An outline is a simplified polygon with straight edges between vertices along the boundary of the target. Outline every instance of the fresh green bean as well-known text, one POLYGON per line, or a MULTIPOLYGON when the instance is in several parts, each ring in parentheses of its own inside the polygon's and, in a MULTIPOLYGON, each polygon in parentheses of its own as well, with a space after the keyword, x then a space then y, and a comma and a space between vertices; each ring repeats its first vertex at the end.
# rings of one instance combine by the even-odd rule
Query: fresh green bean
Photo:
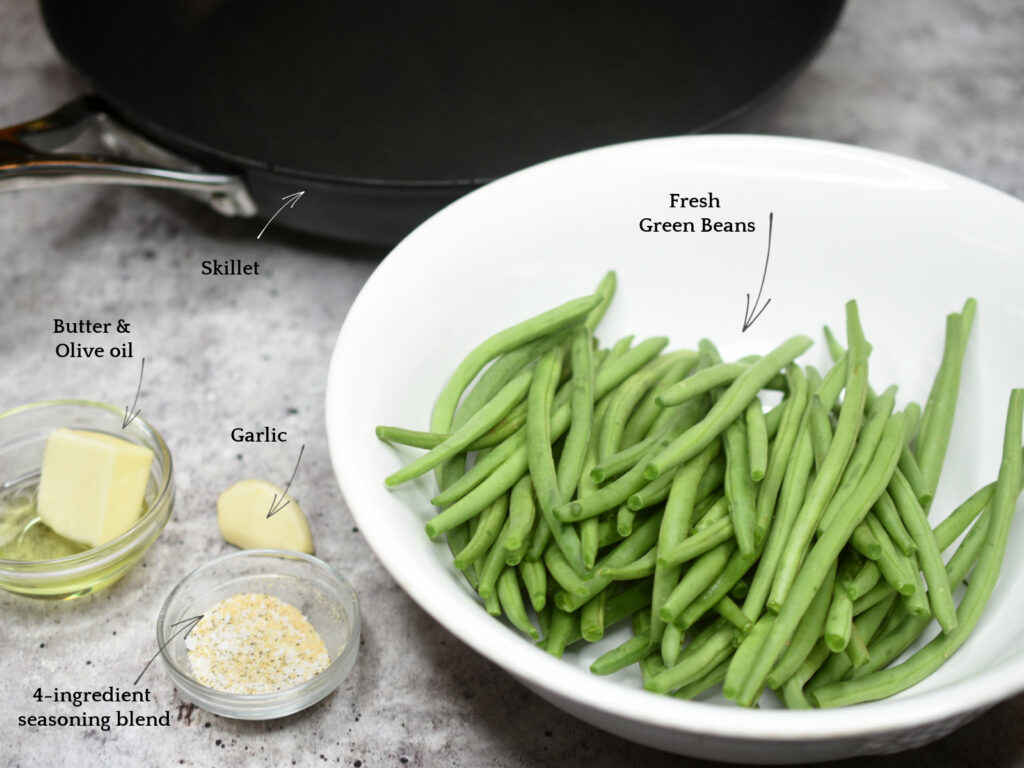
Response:
POLYGON ((722 617, 739 630, 742 635, 749 633, 753 627, 753 622, 729 596, 725 596, 718 601, 714 607, 715 611, 722 617))
POLYGON ((709 392, 718 387, 730 384, 737 378, 751 367, 748 363, 720 363, 700 370, 665 390, 657 399, 658 406, 667 407, 681 404, 695 397, 709 392))
POLYGON ((899 469, 910 484, 917 499, 922 506, 926 507, 932 502, 932 495, 927 487, 927 483, 913 454, 908 446, 904 444, 899 464, 899 469))
POLYGON ((947 450, 958 398, 962 367, 968 338, 976 304, 975 299, 968 299, 962 314, 952 313, 947 316, 946 333, 943 356, 923 412, 916 447, 916 456, 925 484, 925 490, 933 499, 947 450))
POLYGON ((599 283, 594 294, 600 297, 600 301, 586 317, 584 324, 591 336, 605 314, 615 294, 617 286, 617 273, 613 270, 608 270, 599 283))
POLYGON ((751 632, 746 635, 734 654, 723 685, 723 694, 728 698, 736 698, 742 686, 750 674, 753 665, 763 646, 768 635, 776 621, 777 616, 766 612, 755 624, 751 632))
POLYGON ((425 527, 428 536, 432 539, 479 514, 498 498, 506 493, 523 475, 527 469, 527 458, 525 450, 516 452, 489 476, 469 493, 428 521, 425 527))
POLYGON ((895 404, 896 386, 889 388, 876 398, 871 407, 858 437, 857 442, 844 472, 840 483, 819 522, 818 531, 822 532, 853 491, 867 467, 876 449, 886 422, 891 416, 895 404))
POLYGON ((567 592, 582 597, 589 597, 591 593, 585 582, 569 564, 563 552, 554 544, 549 544, 544 553, 544 562, 550 575, 559 586, 567 592))
POLYGON ((607 590, 602 590, 582 606, 580 613, 581 632, 585 640, 589 642, 598 642, 603 638, 605 627, 605 607, 607 590))
POLYGON ((627 421, 637 404, 654 384, 677 363, 681 361, 692 365, 697 361, 688 355, 683 357, 663 356, 654 360, 632 375, 610 394, 607 413, 602 424, 598 446, 598 458, 602 460, 615 454, 620 448, 620 443, 627 421))
POLYGON ((531 604, 535 612, 539 613, 546 607, 547 585, 547 572, 543 563, 532 561, 523 561, 518 566, 518 573, 526 589, 531 604))
POLYGON ((809 427, 814 457, 814 464, 816 471, 820 472, 833 437, 828 415, 823 406, 819 397, 816 395, 811 398, 809 427))
POLYGON ((629 536, 632 532, 636 511, 631 509, 627 504, 619 505, 616 515, 616 526, 618 531, 624 538, 629 536))
POLYGON ((873 512, 884 527, 890 538, 903 554, 908 556, 916 553, 917 547, 903 523, 890 494, 887 490, 876 503, 873 512))
MULTIPOLYGON (((657 564, 661 567, 680 565, 702 555, 717 546, 733 538, 733 522, 729 517, 725 516, 676 544, 666 548, 657 557, 657 564)), ((723 498, 716 505, 724 511, 728 509, 728 502, 723 498)))
POLYGON ((768 686, 778 689, 789 679, 796 674, 823 634, 835 583, 836 568, 833 564, 800 621, 786 650, 772 669, 767 678, 768 686))
POLYGON ((755 397, 747 408, 745 416, 748 445, 748 459, 751 480, 757 482, 763 479, 767 468, 769 439, 766 419, 760 399, 755 397))
POLYGON ((567 499, 572 497, 578 485, 586 459, 594 416, 593 385, 594 374, 590 332, 586 327, 579 327, 573 330, 571 337, 571 362, 572 368, 570 414, 570 426, 563 445, 556 471, 556 481, 560 498, 567 499))
POLYGON ((658 549, 654 546, 638 559, 623 566, 609 566, 598 569, 598 575, 617 581, 633 580, 654 575, 658 549))
POLYGON ((844 653, 833 654, 823 665, 807 686, 809 692, 835 681, 843 679, 851 669, 864 666, 870 661, 870 650, 867 645, 880 629, 896 598, 895 594, 890 594, 887 598, 856 618, 851 629, 851 642, 844 653), (854 637, 858 638, 856 648, 851 656, 850 650, 854 648, 854 637), (856 657, 860 663, 855 665, 851 657, 856 657))
POLYGON ((882 555, 882 548, 880 543, 872 532, 870 527, 862 521, 854 530, 849 543, 861 554, 866 558, 872 560, 876 560, 882 555))
POLYGON ((506 520, 509 505, 508 496, 502 494, 488 508, 482 517, 479 525, 468 543, 455 557, 455 566, 461 570, 467 569, 478 559, 485 556, 499 534, 506 520))
POLYGON ((651 644, 650 636, 641 633, 629 639, 619 646, 607 652, 594 661, 590 667, 591 672, 598 675, 606 675, 611 674, 633 664, 638 662, 650 654, 651 644))
POLYGON ((509 525, 509 519, 506 518, 500 532, 484 558, 484 562, 480 569, 477 590, 480 595, 486 599, 494 592, 497 581, 506 564, 505 559, 505 543, 508 537, 509 525))
MULTIPOLYGON (((867 389, 868 345, 864 337, 856 303, 852 301, 846 304, 848 344, 846 391, 836 429, 823 465, 809 488, 806 498, 791 529, 785 549, 777 570, 769 599, 769 605, 782 605, 799 569, 822 514, 841 480, 842 473, 853 451, 860 427, 867 389)), ((901 427, 903 418, 897 417, 901 427)))
POLYGON ((579 538, 575 529, 565 524, 555 516, 554 510, 562 503, 552 452, 552 432, 550 414, 558 373, 561 366, 561 351, 557 347, 541 357, 535 368, 528 398, 527 431, 527 451, 528 465, 539 505, 552 537, 572 568, 581 575, 587 571, 583 561, 579 538))
POLYGON ((834 653, 839 653, 845 650, 850 640, 853 615, 853 607, 852 602, 844 589, 838 588, 833 590, 832 601, 825 621, 824 636, 827 644, 834 653))
POLYGON ((683 578, 667 598, 659 612, 660 618, 666 623, 672 621, 715 580, 724 568, 736 546, 734 541, 726 541, 704 554, 694 562, 683 578))
POLYGON ((539 639, 539 633, 527 616, 515 570, 514 568, 506 567, 499 578, 497 584, 497 595, 502 609, 509 620, 516 628, 525 633, 535 640, 539 639))
POLYGON ((870 659, 870 652, 864 639, 857 628, 856 624, 852 624, 849 642, 845 650, 845 655, 851 667, 855 668, 865 665, 870 659))
POLYGON ((688 700, 693 699, 704 692, 724 681, 729 666, 732 658, 727 657, 703 676, 677 689, 671 695, 677 698, 688 700))
POLYGON ((677 662, 682 649, 683 632, 671 624, 666 624, 664 628, 660 644, 660 650, 662 659, 667 667, 672 666, 677 662))
POLYGON ((897 469, 890 483, 890 491, 902 519, 917 547, 917 555, 928 586, 928 599, 932 611, 944 632, 950 632, 957 625, 956 610, 953 601, 951 587, 945 572, 943 560, 933 532, 927 521, 926 514, 919 503, 916 495, 905 477, 897 469))
POLYGON ((523 477, 513 486, 510 496, 508 531, 504 541, 505 556, 507 565, 517 565, 522 559, 535 518, 535 508, 532 483, 528 475, 523 477), (514 561, 509 563, 510 558, 514 561))
POLYGON ((753 555, 755 548, 755 519, 756 491, 755 484, 751 477, 749 461, 747 430, 743 419, 737 419, 724 431, 723 442, 726 458, 725 495, 729 506, 733 530, 739 551, 746 556, 753 555))
POLYGON ((720 626, 714 624, 715 630, 709 634, 708 639, 689 654, 689 645, 676 664, 663 670, 652 679, 645 682, 645 689, 659 693, 668 693, 700 678, 706 670, 718 664, 733 653, 732 641, 734 630, 724 619, 720 619, 720 626))
MULTIPOLYGON (((645 613, 645 608, 650 605, 651 591, 651 579, 645 579, 629 586, 618 594, 607 598, 605 606, 605 626, 609 628, 626 618, 633 615, 634 624, 640 616, 645 613)), ((578 622, 567 638, 567 646, 582 639, 578 622)), ((573 617, 579 613, 572 613, 573 617)))
POLYGON ((866 560, 861 566, 859 570, 847 585, 847 593, 852 600, 856 600, 860 597, 866 594, 878 583, 881 578, 881 573, 876 563, 870 560, 866 560))
POLYGON ((548 633, 544 639, 542 646, 546 651, 557 658, 562 658, 567 642, 575 627, 579 627, 577 615, 564 612, 554 606, 550 606, 552 611, 548 633))
POLYGON ((874 535, 881 549, 881 553, 876 562, 877 569, 888 584, 899 593, 905 596, 911 596, 916 588, 917 580, 914 575, 916 569, 916 565, 910 556, 905 555, 897 549, 886 531, 875 515, 870 513, 865 517, 865 522, 874 535))

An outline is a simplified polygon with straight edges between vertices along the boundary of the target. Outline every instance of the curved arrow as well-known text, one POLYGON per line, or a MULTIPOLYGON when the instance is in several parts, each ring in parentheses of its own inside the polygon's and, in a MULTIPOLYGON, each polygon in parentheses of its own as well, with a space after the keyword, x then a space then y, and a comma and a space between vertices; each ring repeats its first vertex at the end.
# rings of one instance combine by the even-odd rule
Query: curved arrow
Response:
POLYGON ((757 305, 760 300, 764 285, 770 256, 772 231, 773 225, 773 213, 769 213, 768 245, 763 273, 758 293, 753 306, 750 305, 750 293, 746 294, 746 306, 744 319, 742 327, 742 332, 744 332, 757 320, 770 303, 770 297, 758 311, 757 305))

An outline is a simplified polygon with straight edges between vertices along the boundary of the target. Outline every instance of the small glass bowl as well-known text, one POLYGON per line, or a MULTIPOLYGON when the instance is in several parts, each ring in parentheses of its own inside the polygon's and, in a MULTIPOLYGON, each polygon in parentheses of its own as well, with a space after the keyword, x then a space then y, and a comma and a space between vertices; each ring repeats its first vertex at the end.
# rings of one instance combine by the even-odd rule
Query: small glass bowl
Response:
POLYGON ((336 689, 353 668, 358 653, 361 621, 358 599, 351 585, 337 572, 318 558, 292 551, 272 549, 254 549, 241 551, 212 560, 184 577, 165 600, 157 621, 157 642, 165 665, 174 683, 184 698, 206 710, 225 717, 248 720, 265 720, 289 715, 315 704, 336 689), (260 593, 273 596, 297 608, 312 625, 326 646, 331 662, 325 670, 299 685, 271 693, 246 695, 220 691, 201 684, 193 676, 184 637, 191 619, 204 613, 217 603, 235 594, 260 593))
POLYGON ((161 435, 144 419, 137 417, 123 429, 124 409, 108 404, 78 400, 55 400, 25 405, 0 414, 0 493, 18 487, 34 488, 38 481, 46 440, 52 431, 61 427, 102 432, 149 448, 153 453, 151 472, 145 493, 145 513, 131 529, 108 543, 67 556, 41 560, 0 559, 0 588, 29 596, 67 599, 81 596, 105 587, 120 578, 137 563, 160 534, 170 518, 174 507, 174 481, 171 455, 161 435))

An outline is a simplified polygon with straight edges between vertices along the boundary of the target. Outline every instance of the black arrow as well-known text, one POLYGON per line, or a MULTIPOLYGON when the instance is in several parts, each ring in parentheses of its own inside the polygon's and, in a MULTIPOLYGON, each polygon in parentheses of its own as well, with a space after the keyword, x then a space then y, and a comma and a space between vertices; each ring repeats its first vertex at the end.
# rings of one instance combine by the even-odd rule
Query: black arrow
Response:
POLYGON ((266 517, 269 518, 284 509, 290 502, 287 498, 287 494, 291 484, 295 476, 304 451, 304 443, 300 448, 300 452, 293 472, 285 488, 281 497, 284 503, 278 506, 278 497, 276 493, 266 517))
POLYGON ((299 192, 293 193, 282 198, 285 202, 273 215, 268 221, 258 235, 256 239, 260 239, 262 235, 266 230, 270 224, 284 208, 289 207, 294 208, 299 199, 305 194, 304 190, 299 192))
POLYGON ((750 293, 746 294, 746 305, 744 321, 742 327, 742 332, 744 332, 757 320, 770 303, 770 297, 761 308, 757 311, 757 305, 760 300, 764 285, 770 256, 773 221, 773 213, 769 213, 768 245, 764 269, 760 286, 753 308, 750 305, 750 293))
POLYGON ((148 662, 133 683, 133 687, 137 685, 156 657, 175 637, 183 631, 185 632, 183 639, 185 639, 191 631, 205 615, 199 615, 197 616, 182 620, 171 625, 172 627, 176 627, 180 625, 191 624, 186 629, 183 627, 175 631, 167 641, 162 645, 148 662))
POLYGON ((145 358, 142 358, 139 380, 136 394, 131 409, 126 405, 121 429, 125 429, 140 413, 142 409, 135 409, 141 389, 144 370, 145 358))

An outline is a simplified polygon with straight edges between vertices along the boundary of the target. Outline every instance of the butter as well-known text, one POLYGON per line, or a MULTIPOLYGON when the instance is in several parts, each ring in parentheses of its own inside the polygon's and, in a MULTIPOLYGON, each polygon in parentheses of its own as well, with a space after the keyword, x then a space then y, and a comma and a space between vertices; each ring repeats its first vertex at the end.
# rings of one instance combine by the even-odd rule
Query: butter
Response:
POLYGON ((280 488, 266 481, 255 479, 248 479, 236 483, 221 493, 217 501, 218 525, 222 536, 227 542, 243 549, 264 548, 285 549, 313 554, 313 541, 309 526, 300 506, 280 488), (270 516, 266 516, 273 506, 276 511, 270 516))
POLYGON ((61 536, 95 547, 110 541, 127 531, 139 520, 153 456, 148 448, 102 433, 61 428, 50 433, 45 447, 37 498, 37 511, 43 522, 61 536))

